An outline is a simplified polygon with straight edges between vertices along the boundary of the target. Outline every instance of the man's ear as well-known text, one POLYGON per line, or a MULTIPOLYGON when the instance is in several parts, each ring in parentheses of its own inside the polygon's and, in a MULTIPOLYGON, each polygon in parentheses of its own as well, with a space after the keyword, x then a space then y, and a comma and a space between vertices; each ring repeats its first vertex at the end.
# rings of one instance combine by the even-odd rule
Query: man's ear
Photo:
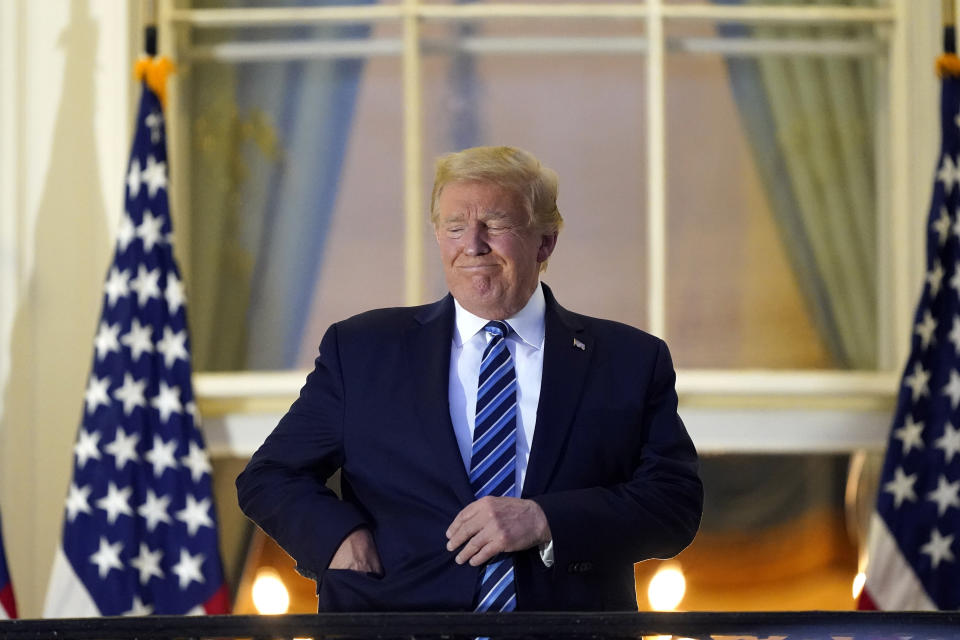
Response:
POLYGON ((541 242, 538 250, 537 261, 542 263, 549 259, 556 246, 558 238, 558 231, 551 234, 545 234, 541 236, 541 242))

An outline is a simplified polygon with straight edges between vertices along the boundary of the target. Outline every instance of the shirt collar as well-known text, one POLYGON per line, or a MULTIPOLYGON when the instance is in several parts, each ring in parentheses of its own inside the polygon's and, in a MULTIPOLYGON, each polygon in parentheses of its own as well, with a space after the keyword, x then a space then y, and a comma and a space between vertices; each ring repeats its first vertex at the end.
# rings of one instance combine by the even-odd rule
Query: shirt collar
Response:
MULTIPOLYGON (((505 320, 521 341, 536 349, 542 349, 544 343, 545 329, 545 298, 541 287, 539 283, 525 306, 518 312, 505 320)), ((455 298, 455 325, 454 340, 457 347, 461 347, 465 341, 469 340, 480 331, 490 321, 473 314, 461 306, 455 298)))

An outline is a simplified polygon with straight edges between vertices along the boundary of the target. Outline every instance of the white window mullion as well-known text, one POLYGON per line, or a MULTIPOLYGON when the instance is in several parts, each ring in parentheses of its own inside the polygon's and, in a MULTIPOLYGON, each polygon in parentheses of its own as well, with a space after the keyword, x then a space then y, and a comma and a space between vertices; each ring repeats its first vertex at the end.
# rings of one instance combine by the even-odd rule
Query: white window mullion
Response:
MULTIPOLYGON (((918 286, 921 281, 911 263, 923 261, 926 234, 920 233, 923 242, 911 242, 923 225, 912 223, 919 218, 925 219, 925 203, 916 211, 910 188, 911 166, 909 115, 907 16, 910 0, 893 0, 892 9, 897 13, 892 28, 886 71, 879 69, 881 92, 877 99, 879 123, 888 122, 890 128, 885 132, 882 123, 878 128, 881 143, 877 148, 880 215, 878 227, 879 256, 878 291, 878 367, 887 370, 900 368, 907 354, 912 336, 911 324, 918 286)), ((924 191, 929 195, 929 178, 922 180, 924 191)), ((931 113, 931 123, 938 119, 931 113)), ((930 59, 931 75, 934 62, 930 59)))
POLYGON ((648 46, 647 59, 647 268, 647 331, 666 339, 666 306, 665 302, 667 249, 666 244, 666 199, 665 84, 665 44, 662 0, 648 0, 647 29, 648 46))
POLYGON ((424 303, 424 254, 422 227, 424 218, 423 199, 421 195, 423 144, 422 135, 421 62, 418 0, 404 0, 402 73, 403 77, 404 127, 404 190, 405 232, 405 301, 409 306, 424 303))
MULTIPOLYGON (((178 246, 177 258, 182 272, 189 283, 192 277, 190 243, 191 234, 190 213, 191 176, 191 158, 189 138, 189 116, 185 92, 190 84, 181 80, 182 74, 186 72, 186 65, 182 63, 183 53, 190 46, 178 38, 179 28, 173 17, 178 5, 183 3, 178 0, 159 0, 156 5, 157 43, 157 53, 182 64, 177 73, 171 74, 167 81, 167 95, 164 113, 167 137, 168 167, 170 183, 169 202, 175 238, 178 246)), ((143 21, 154 18, 143 13, 143 21)), ((143 25, 137 37, 143 38, 143 25)), ((141 41, 141 54, 146 43, 141 41)))

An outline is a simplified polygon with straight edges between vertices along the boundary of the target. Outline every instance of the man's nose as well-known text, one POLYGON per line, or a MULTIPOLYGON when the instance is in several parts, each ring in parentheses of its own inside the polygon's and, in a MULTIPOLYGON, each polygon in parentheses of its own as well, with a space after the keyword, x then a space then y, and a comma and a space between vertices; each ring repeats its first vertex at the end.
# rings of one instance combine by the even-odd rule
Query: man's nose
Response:
POLYGON ((466 255, 482 255, 489 252, 489 246, 486 241, 486 231, 478 225, 474 225, 467 228, 464 238, 465 248, 466 255))

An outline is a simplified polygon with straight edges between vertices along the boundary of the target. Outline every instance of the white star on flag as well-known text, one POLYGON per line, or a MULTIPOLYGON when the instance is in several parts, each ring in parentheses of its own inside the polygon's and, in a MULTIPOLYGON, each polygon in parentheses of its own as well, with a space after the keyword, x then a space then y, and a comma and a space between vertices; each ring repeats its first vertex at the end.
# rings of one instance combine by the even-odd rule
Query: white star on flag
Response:
POLYGON ((912 398, 914 402, 919 398, 929 394, 929 388, 928 386, 930 375, 928 371, 924 370, 921 364, 918 361, 915 365, 913 374, 904 379, 904 384, 910 388, 912 392, 912 398))
POLYGON ((951 408, 955 410, 960 402, 960 374, 955 370, 951 370, 949 382, 943 388, 942 393, 950 398, 951 402, 951 408))
POLYGON ((89 504, 88 499, 92 489, 88 486, 78 487, 73 483, 71 483, 66 502, 67 516, 68 520, 72 522, 80 513, 91 514, 93 509, 89 504))
POLYGON ((145 125, 150 129, 150 133, 151 141, 155 143, 159 141, 160 137, 160 130, 162 123, 162 117, 160 113, 156 112, 151 112, 144 120, 145 125))
POLYGON ((155 245, 161 241, 163 237, 162 229, 163 221, 162 217, 154 217, 150 211, 146 210, 144 213, 142 222, 136 229, 136 234, 143 242, 145 251, 150 252, 155 245))
POLYGON ((137 277, 130 283, 130 287, 137 293, 138 306, 143 307, 152 299, 159 299, 160 293, 158 282, 160 274, 158 269, 147 270, 145 266, 141 264, 138 268, 138 272, 137 277))
POLYGON ((167 303, 171 313, 176 313, 184 303, 185 299, 184 290, 182 283, 174 274, 169 274, 167 280, 167 284, 164 293, 167 303))
POLYGON ((181 548, 180 557, 179 561, 172 569, 174 574, 178 575, 180 589, 184 591, 191 582, 197 582, 202 583, 205 581, 201 571, 201 566, 204 560, 204 554, 191 555, 186 548, 181 548))
POLYGON ((129 169, 127 176, 128 197, 132 199, 138 196, 141 184, 141 173, 139 160, 136 158, 131 158, 129 169))
POLYGON ((136 229, 128 212, 124 212, 124 214, 121 218, 117 234, 117 245, 118 249, 121 253, 126 251, 128 246, 136 236, 136 229))
POLYGON ((211 528, 215 525, 209 515, 210 501, 208 497, 198 502, 191 494, 186 494, 186 507, 176 513, 177 519, 185 523, 190 536, 195 536, 200 527, 206 526, 211 528))
POLYGON ((949 214, 945 206, 940 208, 940 216, 932 225, 938 236, 938 241, 940 245, 945 244, 949 233, 951 222, 949 214))
POLYGON ((74 452, 77 458, 77 467, 82 469, 90 459, 101 459, 101 454, 98 445, 101 436, 99 432, 89 432, 81 428, 78 435, 78 439, 74 447, 74 452))
POLYGON ((85 393, 86 412, 92 415, 99 406, 109 406, 110 402, 108 394, 108 389, 110 385, 110 379, 106 377, 102 379, 92 375, 89 380, 87 389, 85 393))
POLYGON ((930 344, 934 341, 934 336, 937 326, 937 322, 933 317, 929 310, 927 310, 922 321, 915 326, 915 333, 920 336, 923 349, 927 349, 930 344))
POLYGON ((960 481, 950 483, 944 475, 941 475, 938 480, 938 485, 936 489, 927 494, 927 500, 937 503, 938 509, 938 516, 942 517, 950 507, 960 507, 960 481))
POLYGON ((960 452, 960 430, 954 428, 952 424, 948 422, 945 426, 943 435, 935 441, 935 446, 944 452, 946 463, 951 463, 954 455, 960 452))
POLYGON ((905 500, 911 502, 916 501, 917 497, 914 490, 914 485, 917 479, 917 475, 906 475, 901 467, 895 470, 895 478, 884 485, 884 490, 889 493, 893 494, 894 498, 895 507, 899 508, 905 500))
POLYGON ((168 327, 164 327, 164 332, 163 337, 157 344, 157 350, 164 355, 164 363, 167 368, 171 368, 177 359, 188 360, 189 356, 185 345, 187 336, 185 331, 173 332, 168 327))
POLYGON ((171 440, 167 443, 158 435, 154 435, 153 447, 143 456, 153 467, 154 475, 159 478, 167 468, 176 469, 177 465, 174 455, 174 451, 176 447, 176 440, 171 440))
POLYGON ((182 465, 190 469, 191 475, 193 482, 200 482, 204 474, 210 473, 212 468, 205 450, 198 446, 195 442, 190 442, 188 455, 180 458, 182 465))
POLYGON ((908 454, 912 448, 923 449, 924 447, 922 436, 924 426, 923 422, 914 422, 911 416, 907 416, 904 425, 899 429, 894 432, 894 436, 902 442, 902 452, 904 456, 908 454))
POLYGON ((135 595, 133 598, 133 603, 130 610, 123 612, 122 615, 127 617, 138 616, 147 616, 153 614, 154 610, 152 606, 145 604, 139 596, 135 595))
POLYGON ((157 191, 161 189, 165 189, 167 185, 166 166, 164 162, 157 162, 152 155, 147 157, 147 165, 142 174, 142 178, 147 184, 149 196, 151 199, 155 198, 157 191))
POLYGON ((160 564, 163 554, 161 549, 151 550, 146 543, 141 542, 138 556, 130 560, 130 564, 139 571, 139 577, 141 584, 147 584, 152 577, 163 578, 164 574, 160 567, 160 564))
POLYGON ((97 359, 102 360, 110 353, 115 352, 119 352, 120 348, 118 337, 120 329, 119 325, 109 325, 105 322, 101 322, 97 335, 95 336, 94 343, 97 359))
POLYGON ((118 300, 128 295, 129 291, 129 275, 126 271, 122 271, 114 266, 111 269, 107 280, 104 289, 110 306, 115 306, 118 300))
POLYGON ((938 180, 944 184, 944 190, 948 193, 952 190, 954 185, 957 181, 957 168, 951 156, 945 155, 938 171, 937 176, 938 180))
POLYGON ((154 345, 152 339, 152 328, 148 325, 142 326, 136 318, 132 320, 130 329, 120 340, 122 344, 131 350, 131 358, 134 362, 138 361, 144 353, 152 353, 154 350, 154 345))
MULTIPOLYGON (((105 451, 115 457, 116 470, 122 470, 128 462, 135 462, 140 459, 136 451, 137 444, 139 443, 140 435, 136 433, 126 434, 123 427, 118 427, 114 440, 105 446, 105 451)), ((129 377, 129 373, 124 375, 129 377)))
POLYGON ((145 407, 145 394, 146 381, 136 381, 130 373, 125 373, 123 385, 114 390, 113 394, 115 399, 122 402, 124 415, 129 416, 136 407, 145 407))
POLYGON ((108 482, 108 494, 95 503, 101 509, 107 512, 107 522, 114 525, 119 515, 124 515, 133 516, 133 512, 129 505, 129 501, 132 491, 132 487, 127 487, 120 489, 112 482, 108 482))
POLYGON ((122 542, 118 542, 110 544, 105 537, 101 537, 98 551, 90 556, 90 561, 98 566, 99 574, 101 579, 105 578, 111 569, 123 569, 123 565, 119 557, 123 547, 122 542))
POLYGON ((161 380, 157 396, 151 400, 151 406, 159 412, 161 422, 165 423, 169 421, 170 416, 174 413, 182 413, 183 408, 179 396, 180 392, 178 386, 171 387, 161 380))
POLYGON ((931 532, 931 537, 929 541, 921 547, 921 552, 930 557, 932 566, 935 570, 943 560, 949 562, 954 561, 954 556, 950 548, 954 539, 954 534, 943 536, 936 527, 931 532))
POLYGON ((168 508, 170 501, 170 497, 165 495, 158 497, 152 489, 147 489, 145 502, 138 509, 137 513, 146 520, 147 530, 153 532, 159 523, 172 524, 172 520, 168 512, 168 508))

